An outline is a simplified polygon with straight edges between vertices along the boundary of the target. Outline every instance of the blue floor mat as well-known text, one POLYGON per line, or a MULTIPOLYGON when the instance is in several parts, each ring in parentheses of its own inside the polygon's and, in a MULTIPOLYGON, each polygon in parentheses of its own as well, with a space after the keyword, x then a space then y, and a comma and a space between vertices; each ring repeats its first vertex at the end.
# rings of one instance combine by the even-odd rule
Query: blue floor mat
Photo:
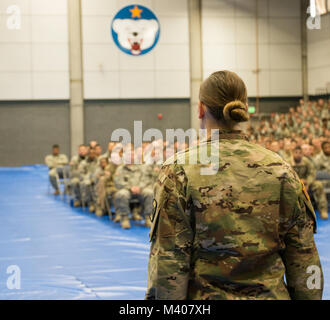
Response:
MULTIPOLYGON (((149 230, 142 226, 135 225, 129 230, 122 230, 119 225, 111 222, 107 217, 99 218, 80 209, 74 209, 59 198, 47 194, 47 184, 48 172, 46 166, 29 166, 18 168, 0 168, 0 299, 144 299, 147 281, 147 268, 149 249, 148 234, 149 230), (7 280, 10 276, 6 271, 10 265, 17 265, 21 272, 21 289, 7 289, 7 280)), ((330 276, 330 223, 325 221, 318 221, 318 232, 316 240, 325 276, 325 284, 324 299, 330 299, 330 289, 327 280, 330 276)))
POLYGON ((15 169, 0 169, 0 281, 0 299, 143 299, 146 290, 147 268, 149 250, 148 229, 142 226, 133 226, 132 229, 123 231, 118 224, 112 223, 107 217, 99 218, 80 209, 74 209, 60 199, 47 194, 47 168, 40 166, 15 169), (5 272, 10 265, 17 265, 21 271, 21 290, 9 290, 6 285, 9 275, 5 272))

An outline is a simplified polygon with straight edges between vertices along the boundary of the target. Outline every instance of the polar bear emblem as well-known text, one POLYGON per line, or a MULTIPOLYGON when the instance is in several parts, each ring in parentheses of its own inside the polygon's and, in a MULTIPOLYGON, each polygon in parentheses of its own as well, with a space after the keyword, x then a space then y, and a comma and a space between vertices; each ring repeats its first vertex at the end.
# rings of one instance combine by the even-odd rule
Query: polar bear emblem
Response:
POLYGON ((155 42, 156 36, 159 29, 159 26, 157 21, 153 19, 141 19, 137 20, 129 19, 114 19, 112 27, 117 34, 119 44, 124 48, 130 51, 132 55, 140 55, 142 51, 147 49, 151 47, 155 42))
POLYGON ((130 5, 119 10, 113 19, 111 27, 112 36, 115 43, 120 50, 130 55, 138 56, 146 53, 152 50, 158 42, 160 33, 160 24, 155 14, 149 9, 141 5, 130 5))

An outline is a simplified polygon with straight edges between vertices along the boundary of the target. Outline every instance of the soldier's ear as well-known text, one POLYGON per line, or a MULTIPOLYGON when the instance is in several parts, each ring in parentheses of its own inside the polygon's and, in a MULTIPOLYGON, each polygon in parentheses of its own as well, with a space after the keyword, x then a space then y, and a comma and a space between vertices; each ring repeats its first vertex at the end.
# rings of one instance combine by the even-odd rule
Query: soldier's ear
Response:
POLYGON ((199 119, 200 119, 204 118, 205 112, 205 107, 201 101, 199 101, 198 104, 198 115, 199 119))

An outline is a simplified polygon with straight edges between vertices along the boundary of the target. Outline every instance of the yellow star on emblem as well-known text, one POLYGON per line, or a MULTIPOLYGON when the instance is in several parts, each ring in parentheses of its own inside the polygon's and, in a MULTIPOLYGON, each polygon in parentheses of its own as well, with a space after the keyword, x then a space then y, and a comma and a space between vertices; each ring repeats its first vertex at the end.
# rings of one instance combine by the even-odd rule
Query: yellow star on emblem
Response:
POLYGON ((143 10, 138 8, 138 7, 136 4, 133 9, 129 9, 129 10, 132 14, 132 18, 138 17, 136 18, 141 18, 141 13, 143 10))

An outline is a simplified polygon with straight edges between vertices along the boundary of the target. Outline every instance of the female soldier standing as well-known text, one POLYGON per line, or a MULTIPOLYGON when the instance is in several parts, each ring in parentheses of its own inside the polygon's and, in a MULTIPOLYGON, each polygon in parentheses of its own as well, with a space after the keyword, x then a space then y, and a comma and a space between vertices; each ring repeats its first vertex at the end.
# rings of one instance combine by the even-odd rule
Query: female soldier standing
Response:
POLYGON ((228 71, 220 71, 213 74, 202 83, 200 90, 199 115, 201 127, 207 129, 208 139, 196 146, 179 153, 164 163, 155 186, 152 221, 153 225, 150 232, 151 246, 146 299, 322 299, 323 275, 318 254, 313 237, 316 227, 315 213, 303 185, 291 167, 276 154, 257 145, 249 143, 248 139, 241 131, 243 123, 248 121, 246 85, 236 74, 228 71), (192 153, 202 154, 203 150, 213 153, 216 149, 218 162, 217 171, 212 175, 201 175, 201 168, 206 166, 198 160, 196 165, 187 163, 192 153), (314 281, 311 281, 311 269, 315 274, 314 281), (213 130, 218 128, 218 135, 212 135, 213 130))

